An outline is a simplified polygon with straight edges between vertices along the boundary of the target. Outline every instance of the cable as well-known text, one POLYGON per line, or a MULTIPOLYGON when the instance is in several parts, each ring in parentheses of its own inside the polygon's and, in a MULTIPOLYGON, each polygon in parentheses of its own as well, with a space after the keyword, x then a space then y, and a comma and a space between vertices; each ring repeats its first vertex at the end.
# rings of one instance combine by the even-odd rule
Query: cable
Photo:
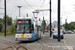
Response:
MULTIPOLYGON (((0 8, 4 6, 3 5, 0 7, 0 8)), ((7 4, 8 1, 10 0, 6 1, 7 4)))
POLYGON ((25 0, 23 0, 34 10, 36 10, 25 0))
MULTIPOLYGON (((3 1, 1 0, 0 0, 1 3, 3 1)), ((0 6, 0 7, 1 8, 3 5, 0 6)))
POLYGON ((46 0, 43 0, 42 4, 39 9, 41 9, 45 1, 46 0))
POLYGON ((42 14, 44 18, 44 12, 42 10, 42 14))
POLYGON ((10 0, 6 1, 7 4, 8 1, 10 0))

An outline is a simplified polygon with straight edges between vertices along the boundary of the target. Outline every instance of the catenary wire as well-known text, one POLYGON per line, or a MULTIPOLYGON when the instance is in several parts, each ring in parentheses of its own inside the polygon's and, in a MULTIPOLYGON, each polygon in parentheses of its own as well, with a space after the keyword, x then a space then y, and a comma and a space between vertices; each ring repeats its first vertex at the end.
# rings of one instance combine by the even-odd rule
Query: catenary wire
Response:
POLYGON ((36 10, 25 0, 23 0, 34 10, 36 10))
MULTIPOLYGON (((4 6, 3 4, 0 8, 2 8, 4 6)), ((8 1, 10 0, 6 1, 7 4, 8 1)))
POLYGON ((43 0, 42 4, 39 9, 41 9, 45 1, 46 0, 43 0))

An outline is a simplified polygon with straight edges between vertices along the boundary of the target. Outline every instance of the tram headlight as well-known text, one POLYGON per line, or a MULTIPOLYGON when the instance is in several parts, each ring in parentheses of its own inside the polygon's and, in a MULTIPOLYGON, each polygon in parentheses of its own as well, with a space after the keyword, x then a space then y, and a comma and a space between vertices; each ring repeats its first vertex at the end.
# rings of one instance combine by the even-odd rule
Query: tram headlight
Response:
POLYGON ((31 35, 27 35, 27 37, 31 37, 31 35))
POLYGON ((29 37, 31 35, 26 35, 29 37))
POLYGON ((19 35, 16 35, 16 37, 19 37, 19 35))

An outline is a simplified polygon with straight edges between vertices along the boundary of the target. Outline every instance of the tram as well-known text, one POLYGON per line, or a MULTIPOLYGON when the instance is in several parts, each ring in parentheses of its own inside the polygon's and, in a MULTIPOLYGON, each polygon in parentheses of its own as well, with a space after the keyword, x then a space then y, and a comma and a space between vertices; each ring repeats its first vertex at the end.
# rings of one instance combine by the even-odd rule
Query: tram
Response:
POLYGON ((16 41, 33 41, 37 39, 40 39, 41 37, 41 22, 33 19, 34 18, 26 17, 18 17, 17 19, 16 28, 16 32, 15 37, 16 41))

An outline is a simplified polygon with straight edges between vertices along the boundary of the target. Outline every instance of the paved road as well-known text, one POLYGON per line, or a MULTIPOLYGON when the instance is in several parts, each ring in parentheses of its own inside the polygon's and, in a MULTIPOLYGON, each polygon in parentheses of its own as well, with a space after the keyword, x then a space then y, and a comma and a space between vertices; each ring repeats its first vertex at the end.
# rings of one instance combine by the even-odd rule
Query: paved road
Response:
POLYGON ((17 49, 17 50, 25 50, 24 47, 30 50, 65 50, 65 48, 63 46, 65 46, 62 40, 61 40, 61 42, 58 42, 57 39, 54 39, 52 37, 50 39, 49 34, 45 33, 44 35, 42 35, 42 38, 36 41, 33 41, 33 42, 20 42, 18 41, 17 42, 15 41, 15 37, 14 36, 7 36, 7 37, 0 36, 0 50, 1 48, 5 48, 5 50, 12 50, 12 48, 14 48, 14 50, 16 50, 15 48, 19 48, 19 49, 17 49), (9 49, 7 47, 9 47, 9 49), (19 47, 20 46, 20 47, 19 47), (6 49, 7 48, 7 49, 6 49))
POLYGON ((73 46, 74 48, 74 50, 75 50, 75 37, 75 33, 73 34, 64 34, 64 39, 71 45, 69 46, 73 46))

